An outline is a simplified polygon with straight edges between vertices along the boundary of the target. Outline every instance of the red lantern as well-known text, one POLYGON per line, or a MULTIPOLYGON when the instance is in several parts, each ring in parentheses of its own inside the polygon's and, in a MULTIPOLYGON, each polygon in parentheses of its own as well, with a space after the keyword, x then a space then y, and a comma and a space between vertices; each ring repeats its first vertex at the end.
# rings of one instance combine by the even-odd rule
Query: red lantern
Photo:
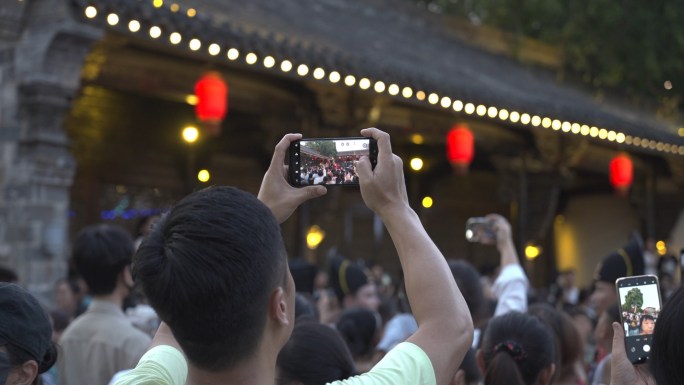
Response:
POLYGON ((460 175, 465 174, 474 156, 474 138, 472 133, 465 125, 454 125, 447 135, 447 158, 453 167, 455 172, 460 175))
POLYGON ((211 71, 204 74, 195 85, 195 93, 198 100, 195 109, 197 118, 202 122, 209 133, 219 135, 221 124, 226 115, 228 106, 228 87, 218 72, 211 71))
POLYGON ((611 184, 619 195, 626 195, 633 181, 633 164, 630 158, 624 153, 620 153, 611 160, 610 165, 610 182, 611 184))

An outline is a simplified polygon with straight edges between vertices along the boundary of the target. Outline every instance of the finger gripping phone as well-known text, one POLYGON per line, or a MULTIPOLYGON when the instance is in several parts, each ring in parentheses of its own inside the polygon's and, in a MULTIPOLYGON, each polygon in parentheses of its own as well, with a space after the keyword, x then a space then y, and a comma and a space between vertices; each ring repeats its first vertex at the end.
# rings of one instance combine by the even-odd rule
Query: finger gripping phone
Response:
POLYGON ((467 241, 472 242, 479 242, 496 241, 496 234, 493 228, 493 223, 491 219, 484 217, 470 217, 466 222, 466 227, 465 236, 467 241))
POLYGON ((616 280, 620 310, 620 314, 625 332, 625 346, 628 359, 634 364, 646 363, 650 357, 653 332, 662 307, 659 285, 657 277, 653 275, 642 275, 644 276, 626 277, 616 280))
POLYGON ((367 156, 370 160, 372 169, 377 164, 378 144, 373 138, 357 137, 349 137, 347 138, 316 138, 294 141, 290 144, 289 153, 288 180, 293 187, 303 187, 313 185, 336 186, 359 186, 359 178, 357 172, 357 163, 362 156, 367 156))

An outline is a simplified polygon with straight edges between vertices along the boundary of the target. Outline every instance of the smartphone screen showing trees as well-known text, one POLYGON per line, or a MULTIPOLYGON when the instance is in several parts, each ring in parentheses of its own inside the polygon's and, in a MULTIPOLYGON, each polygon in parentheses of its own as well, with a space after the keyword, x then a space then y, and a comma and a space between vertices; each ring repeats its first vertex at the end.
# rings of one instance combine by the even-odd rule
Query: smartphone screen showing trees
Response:
POLYGON ((618 280, 618 291, 620 302, 621 317, 626 337, 626 348, 628 356, 633 363, 645 362, 649 356, 653 331, 661 310, 661 302, 657 278, 653 276, 642 276, 640 277, 631 277, 618 280))
POLYGON ((358 178, 356 165, 361 156, 370 156, 370 139, 356 138, 343 138, 341 139, 327 139, 303 140, 299 141, 299 186, 314 185, 351 185, 358 184, 358 178))

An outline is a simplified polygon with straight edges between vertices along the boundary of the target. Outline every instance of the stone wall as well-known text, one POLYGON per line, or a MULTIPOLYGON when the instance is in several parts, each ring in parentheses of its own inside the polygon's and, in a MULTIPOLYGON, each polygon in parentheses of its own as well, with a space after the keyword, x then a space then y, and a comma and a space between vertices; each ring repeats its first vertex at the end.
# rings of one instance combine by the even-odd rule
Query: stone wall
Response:
POLYGON ((76 166, 69 150, 69 145, 63 123, 65 113, 69 110, 72 98, 78 87, 83 60, 93 42, 101 36, 101 31, 78 23, 73 18, 70 2, 62 0, 31 2, 11 0, 0 3, 0 125, 0 265, 14 268, 20 276, 20 283, 46 300, 56 279, 64 275, 66 270, 69 190, 76 166))

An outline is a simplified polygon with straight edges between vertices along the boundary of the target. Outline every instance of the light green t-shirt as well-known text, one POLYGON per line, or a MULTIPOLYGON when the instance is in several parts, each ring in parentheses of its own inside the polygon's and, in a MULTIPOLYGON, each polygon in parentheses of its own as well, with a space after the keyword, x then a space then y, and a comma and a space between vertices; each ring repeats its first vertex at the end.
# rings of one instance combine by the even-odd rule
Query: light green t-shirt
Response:
MULTIPOLYGON (((404 342, 399 344, 393 349, 376 365, 367 373, 344 380, 331 383, 331 385, 437 385, 434 370, 427 354, 417 345, 408 342, 404 342)), ((161 345, 153 348, 144 355, 136 367, 117 381, 114 385, 184 385, 186 380, 188 371, 185 359, 181 352, 170 346, 161 345)))
POLYGON ((160 345, 151 349, 143 355, 136 367, 124 375, 115 382, 115 385, 184 385, 186 381, 188 372, 187 364, 185 358, 181 352, 173 347, 165 345, 160 345))

